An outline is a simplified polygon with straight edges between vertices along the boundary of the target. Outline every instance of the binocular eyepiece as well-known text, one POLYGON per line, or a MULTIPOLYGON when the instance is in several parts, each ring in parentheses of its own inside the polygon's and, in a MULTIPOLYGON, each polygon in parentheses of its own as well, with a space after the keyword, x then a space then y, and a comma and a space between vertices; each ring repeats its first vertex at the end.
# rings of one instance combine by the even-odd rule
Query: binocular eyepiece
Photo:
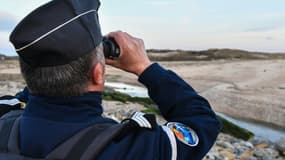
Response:
POLYGON ((115 59, 113 58, 118 58, 120 55, 120 50, 119 46, 116 42, 114 38, 111 38, 103 37, 103 45, 104 55, 106 58, 115 59))

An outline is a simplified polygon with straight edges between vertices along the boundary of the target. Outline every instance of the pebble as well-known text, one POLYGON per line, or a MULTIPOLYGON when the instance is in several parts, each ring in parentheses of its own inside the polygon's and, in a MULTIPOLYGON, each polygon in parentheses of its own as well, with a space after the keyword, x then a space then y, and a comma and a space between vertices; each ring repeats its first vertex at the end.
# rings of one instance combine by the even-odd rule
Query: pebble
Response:
POLYGON ((23 89, 25 85, 21 83, 8 81, 0 81, 0 96, 9 95, 14 95, 23 89))
POLYGON ((235 160, 236 156, 235 154, 229 151, 225 150, 221 151, 220 153, 225 159, 230 160, 235 160))
POLYGON ((284 156, 285 156, 285 137, 283 138, 282 138, 276 143, 276 147, 279 152, 284 156))
MULTIPOLYGON (((203 160, 285 160, 285 137, 279 141, 275 144, 266 141, 260 140, 245 141, 238 139, 226 134, 220 133, 218 137, 216 142, 210 151, 205 156, 203 160)), ((140 111, 144 109, 143 105, 131 103, 124 103, 113 101, 103 101, 104 111, 103 115, 116 120, 119 121, 128 117, 135 111, 140 111)), ((19 91, 24 87, 23 84, 15 82, 0 82, 0 96, 9 94, 13 95, 19 91)), ((160 116, 156 116, 158 124, 164 124, 165 120, 160 116)))
POLYGON ((253 153, 254 156, 258 158, 266 160, 265 159, 271 160, 269 159, 275 159, 279 157, 279 155, 278 151, 275 150, 271 148, 265 148, 259 149, 260 148, 256 149, 253 153))
POLYGON ((230 150, 233 150, 234 146, 228 142, 227 141, 223 141, 217 140, 216 145, 217 143, 217 145, 230 150))
POLYGON ((238 139, 226 134, 220 133, 215 144, 203 160, 285 160, 285 156, 281 154, 284 148, 284 142, 285 140, 280 140, 277 144, 273 144, 269 142, 267 142, 263 140, 258 140, 246 141, 238 139))
MULTIPOLYGON (((280 144, 275 145, 279 147, 274 147, 273 145, 261 141, 259 144, 256 140, 254 143, 249 141, 244 141, 222 133, 219 135, 215 144, 205 157, 203 160, 285 160, 285 157, 280 153, 284 152, 284 142, 280 140, 280 144), (278 150, 276 149, 274 148, 278 148, 278 150)), ((102 106, 106 106, 104 113, 105 116, 114 119, 118 121, 118 122, 128 117, 135 111, 140 111, 144 109, 142 105, 129 103, 125 104, 120 102, 110 101, 104 101, 102 106)), ((159 122, 166 122, 159 116, 157 116, 159 122)), ((162 124, 164 123, 159 123, 162 124)))

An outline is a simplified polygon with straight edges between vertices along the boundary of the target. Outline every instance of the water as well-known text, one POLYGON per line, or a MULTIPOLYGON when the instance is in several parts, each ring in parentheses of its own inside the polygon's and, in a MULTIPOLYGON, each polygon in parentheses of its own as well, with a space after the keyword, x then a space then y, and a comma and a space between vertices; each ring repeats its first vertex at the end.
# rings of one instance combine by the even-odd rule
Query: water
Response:
POLYGON ((132 85, 130 85, 122 83, 107 82, 106 81, 105 86, 113 88, 114 90, 118 92, 127 94, 133 97, 148 97, 148 94, 146 89, 145 88, 132 85))
MULTIPOLYGON (((251 122, 240 119, 237 119, 221 113, 217 113, 217 114, 231 122, 254 133, 255 134, 255 138, 260 139, 268 140, 274 142, 278 141, 280 138, 285 137, 285 130, 274 128, 269 125, 251 122)), ((115 91, 116 91, 127 94, 133 97, 148 97, 148 94, 146 89, 142 87, 120 83, 107 82, 105 85, 108 87, 111 87, 115 89, 115 91)))
POLYGON ((221 113, 217 113, 217 115, 218 115, 239 126, 246 129, 251 131, 255 134, 255 138, 258 139, 263 139, 275 142, 285 137, 285 131, 281 129, 275 128, 265 124, 257 123, 243 120, 234 118, 221 113))

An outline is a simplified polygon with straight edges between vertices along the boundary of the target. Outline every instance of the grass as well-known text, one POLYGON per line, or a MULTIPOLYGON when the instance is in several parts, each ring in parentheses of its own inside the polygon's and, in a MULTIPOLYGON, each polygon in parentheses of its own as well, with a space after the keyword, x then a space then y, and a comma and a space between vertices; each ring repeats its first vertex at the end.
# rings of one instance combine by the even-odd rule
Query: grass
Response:
MULTIPOLYGON (((148 55, 152 61, 191 61, 198 61, 217 60, 223 59, 230 60, 255 60, 261 59, 265 60, 270 59, 285 59, 285 54, 283 53, 274 53, 256 52, 252 52, 243 50, 235 49, 218 49, 214 48, 214 49, 203 50, 199 51, 187 50, 182 50, 176 49, 178 50, 160 49, 147 49, 148 55)), ((0 62, 2 60, 1 59, 6 60, 16 60, 19 58, 16 56, 6 56, 0 53, 0 62)))
POLYGON ((248 130, 247 130, 236 125, 219 116, 216 117, 221 121, 223 125, 222 130, 221 132, 231 135, 237 138, 239 138, 245 140, 249 140, 253 138, 254 136, 254 134, 248 130))
MULTIPOLYGON (((149 98, 146 98, 132 97, 126 94, 121 93, 113 91, 109 89, 103 92, 103 99, 106 100, 119 101, 124 103, 128 102, 137 103, 142 105, 146 108, 141 112, 155 114, 159 114, 160 116, 160 112, 158 108, 154 102, 149 98)), ((242 140, 247 140, 251 139, 254 135, 253 133, 232 123, 223 118, 219 116, 216 117, 221 121, 223 125, 222 130, 223 133, 229 134, 237 138, 244 139, 242 140)))
POLYGON ((147 50, 149 56, 151 60, 156 61, 185 61, 189 60, 193 61, 197 61, 218 60, 222 59, 233 60, 256 60, 260 59, 264 60, 271 59, 285 59, 285 54, 270 53, 256 52, 252 52, 234 49, 211 49, 200 51, 196 51, 174 50, 163 50, 149 49, 151 50, 147 50))

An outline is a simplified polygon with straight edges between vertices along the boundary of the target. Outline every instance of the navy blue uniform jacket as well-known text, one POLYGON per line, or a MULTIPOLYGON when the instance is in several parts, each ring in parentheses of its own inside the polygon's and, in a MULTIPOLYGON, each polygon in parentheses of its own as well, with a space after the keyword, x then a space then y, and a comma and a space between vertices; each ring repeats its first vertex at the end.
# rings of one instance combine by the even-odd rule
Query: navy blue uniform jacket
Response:
MULTIPOLYGON (((185 144, 176 138, 174 138, 176 144, 174 149, 167 134, 161 125, 154 130, 140 129, 139 131, 130 133, 119 141, 112 142, 100 155, 99 160, 165 160, 176 159, 175 154, 179 160, 197 160, 202 159, 209 150, 215 141, 220 129, 220 124, 206 99, 197 94, 194 89, 173 72, 165 69, 156 63, 154 63, 143 72, 139 77, 139 81, 147 87, 150 97, 158 105, 162 115, 169 122, 180 122, 192 128, 197 134, 199 138, 199 142, 197 146, 192 147, 185 144)), ((23 114, 23 117, 20 122, 20 149, 23 154, 34 157, 44 157, 49 153, 57 146, 76 133, 85 128, 94 124, 110 122, 111 123, 118 123, 110 119, 105 118, 101 116, 103 109, 101 105, 102 100, 100 92, 90 92, 78 97, 66 98, 45 97, 30 95, 28 97, 28 102, 23 114)), ((25 91, 18 95, 19 99, 26 100, 28 92, 25 91)))

